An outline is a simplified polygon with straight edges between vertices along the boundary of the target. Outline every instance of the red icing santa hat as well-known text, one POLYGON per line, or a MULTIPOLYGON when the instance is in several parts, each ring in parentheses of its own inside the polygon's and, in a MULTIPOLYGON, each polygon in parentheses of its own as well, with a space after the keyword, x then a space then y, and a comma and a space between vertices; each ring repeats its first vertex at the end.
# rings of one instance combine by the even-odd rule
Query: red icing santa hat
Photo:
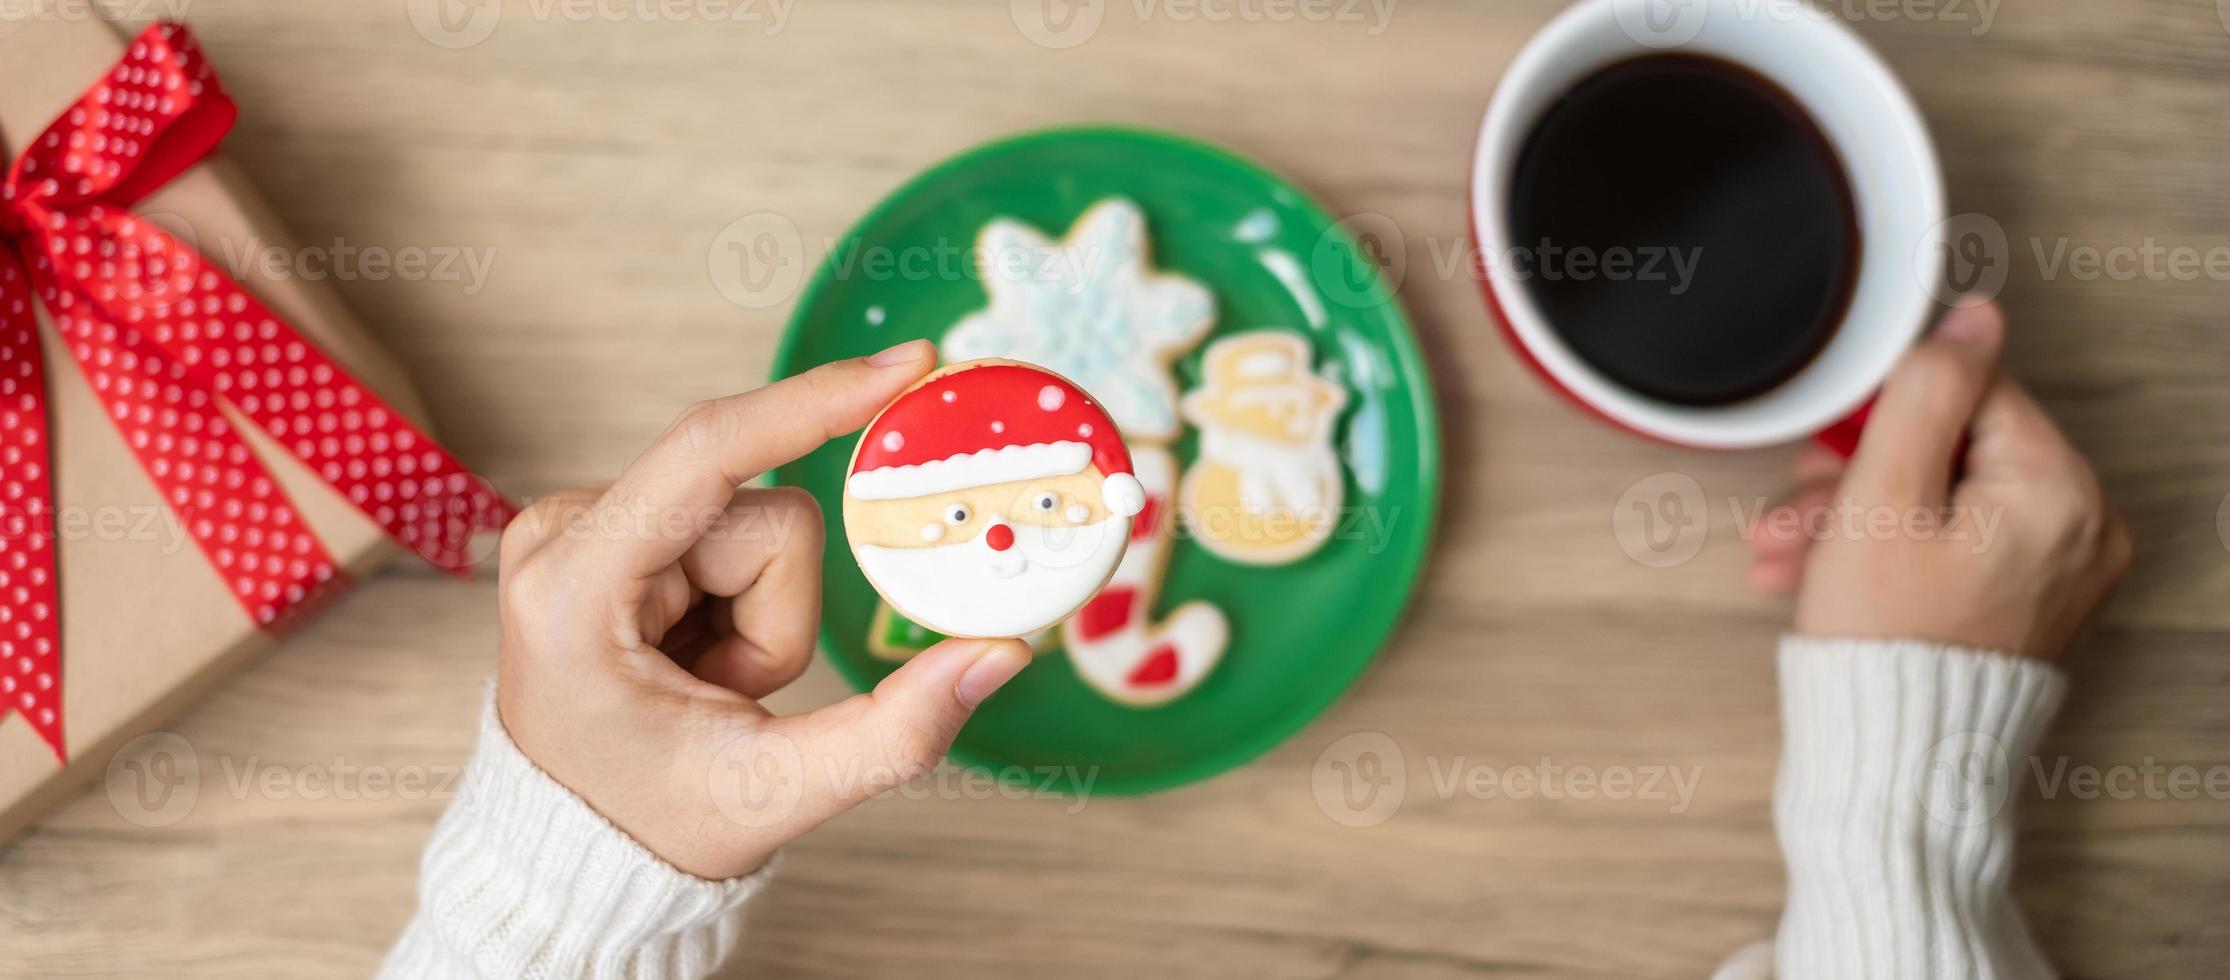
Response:
POLYGON ((899 398, 865 431, 846 488, 854 499, 875 500, 912 498, 979 486, 1080 473, 1090 464, 1102 475, 1102 502, 1116 516, 1133 517, 1144 507, 1144 491, 1133 474, 1130 456, 1110 417, 1078 387, 1050 371, 1014 362, 994 362, 949 370, 899 398))

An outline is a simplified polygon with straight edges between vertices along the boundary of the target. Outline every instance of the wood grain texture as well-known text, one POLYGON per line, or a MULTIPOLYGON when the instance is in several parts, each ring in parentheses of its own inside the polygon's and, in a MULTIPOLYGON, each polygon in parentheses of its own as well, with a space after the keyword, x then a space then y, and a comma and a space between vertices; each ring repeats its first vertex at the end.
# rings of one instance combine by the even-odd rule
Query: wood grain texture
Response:
MULTIPOLYGON (((1560 6, 1552 0, 1396 0, 1389 21, 1189 22, 1160 0, 1113 0, 1090 41, 1062 51, 1032 45, 1000 2, 797 0, 784 21, 569 20, 534 0, 505 0, 495 33, 466 49, 428 44, 399 2, 190 1, 190 17, 246 111, 229 148, 306 242, 483 250, 494 258, 484 283, 351 278, 335 286, 416 376, 453 448, 526 496, 609 476, 689 401, 758 384, 788 309, 734 306, 715 287, 713 238, 738 217, 773 210, 798 225, 810 260, 873 202, 919 169, 989 136, 1077 119, 1136 122, 1205 136, 1287 173, 1343 214, 1380 213, 1400 228, 1408 259, 1401 291, 1436 367, 1447 424, 1447 506, 1432 567, 1410 621, 1348 698, 1267 758, 1212 782, 1141 800, 887 799, 850 814, 796 845, 735 977, 978 976, 1069 963, 1072 976, 1692 978, 1773 926, 1782 891, 1768 805, 1777 739, 1770 648, 1788 609, 1740 588, 1743 551, 1730 509, 1780 490, 1789 451, 1704 455, 1650 446, 1580 419, 1530 380, 1492 330, 1468 275, 1440 271, 1463 245, 1468 152, 1486 96, 1514 48, 1560 6), (1431 780, 1449 766, 1534 766, 1544 755, 1563 765, 1701 767, 1689 801, 1442 800, 1431 780), (1411 791, 1398 815, 1376 828, 1339 826, 1313 800, 1309 773, 1327 744, 1360 730, 1386 733, 1403 749, 1411 791), (1660 472, 1691 475, 1705 490, 1712 525, 1701 555, 1673 569, 1646 568, 1619 549, 1609 519, 1627 487, 1660 472)), ((2046 766, 2230 765, 2230 557, 2216 519, 2230 486, 2230 283, 2047 275, 2028 244, 2230 246, 2230 132, 2221 125, 2230 35, 2210 0, 2036 0, 1994 8, 1994 22, 1860 18, 1858 25, 1913 87, 1943 147, 1955 211, 1988 213, 2016 242, 2004 301, 2016 325, 2008 361, 2087 452, 2139 532, 2138 565, 2075 666, 2075 695, 2044 755, 2046 766)), ((349 800, 264 792, 242 774, 353 766, 438 781, 464 758, 495 632, 492 588, 401 569, 377 580, 171 726, 204 760, 201 799, 174 827, 132 826, 95 786, 0 852, 0 976, 363 976, 410 912, 417 851, 442 804, 431 790, 349 800)), ((2020 891, 2045 945, 2070 977, 2199 978, 2230 962, 2230 802, 2071 798, 2027 799, 2020 891)), ((818 667, 777 703, 792 708, 838 697, 841 683, 818 667)))

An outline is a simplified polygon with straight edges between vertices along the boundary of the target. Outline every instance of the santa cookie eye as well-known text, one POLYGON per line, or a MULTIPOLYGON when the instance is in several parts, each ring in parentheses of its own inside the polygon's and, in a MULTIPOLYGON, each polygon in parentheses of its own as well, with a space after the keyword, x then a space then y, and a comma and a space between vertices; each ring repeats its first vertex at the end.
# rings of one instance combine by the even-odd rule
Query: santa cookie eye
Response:
POLYGON ((1033 502, 1033 506, 1039 511, 1050 513, 1058 506, 1058 499, 1053 493, 1040 493, 1033 502))
POLYGON ((946 510, 945 519, 951 524, 958 526, 964 524, 971 518, 971 513, 965 505, 953 505, 946 510))

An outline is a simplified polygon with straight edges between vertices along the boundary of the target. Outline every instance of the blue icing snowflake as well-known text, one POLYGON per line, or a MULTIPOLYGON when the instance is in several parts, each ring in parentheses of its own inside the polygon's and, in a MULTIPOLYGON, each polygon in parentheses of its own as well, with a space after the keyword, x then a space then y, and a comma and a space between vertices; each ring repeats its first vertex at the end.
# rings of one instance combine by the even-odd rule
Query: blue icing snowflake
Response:
POLYGON ((1201 284, 1184 276, 1153 270, 1148 263, 1144 218, 1135 203, 1110 198, 1091 206, 1059 242, 1020 222, 1002 218, 989 223, 979 236, 977 257, 990 302, 962 319, 944 336, 940 349, 948 362, 1001 356, 1038 364, 1066 376, 1090 393, 1120 426, 1128 440, 1167 441, 1179 435, 1178 394, 1167 369, 1171 361, 1204 338, 1214 318, 1214 298, 1201 284))

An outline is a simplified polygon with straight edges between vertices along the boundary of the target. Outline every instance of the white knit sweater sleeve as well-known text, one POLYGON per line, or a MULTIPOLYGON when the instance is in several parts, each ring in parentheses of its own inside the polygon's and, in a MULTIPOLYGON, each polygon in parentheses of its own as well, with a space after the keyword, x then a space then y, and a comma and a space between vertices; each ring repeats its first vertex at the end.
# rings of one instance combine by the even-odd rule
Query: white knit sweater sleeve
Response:
POLYGON ((1725 978, 1757 976, 1768 961, 1779 980, 2044 980, 2054 975, 2031 939, 2009 892, 2015 835, 2010 792, 2065 693, 2065 678, 2056 668, 2035 660, 1924 643, 1784 637, 1779 658, 1784 741, 1774 818, 1788 870, 1788 901, 1772 951, 1750 949, 1721 971, 1725 978))
POLYGON ((662 861, 525 758, 504 730, 491 700, 483 712, 479 741, 457 797, 438 823, 422 858, 417 912, 383 963, 379 976, 396 980, 575 978, 643 980, 702 977, 717 967, 741 939, 743 906, 774 874, 773 864, 746 877, 719 882, 695 878, 662 861))

